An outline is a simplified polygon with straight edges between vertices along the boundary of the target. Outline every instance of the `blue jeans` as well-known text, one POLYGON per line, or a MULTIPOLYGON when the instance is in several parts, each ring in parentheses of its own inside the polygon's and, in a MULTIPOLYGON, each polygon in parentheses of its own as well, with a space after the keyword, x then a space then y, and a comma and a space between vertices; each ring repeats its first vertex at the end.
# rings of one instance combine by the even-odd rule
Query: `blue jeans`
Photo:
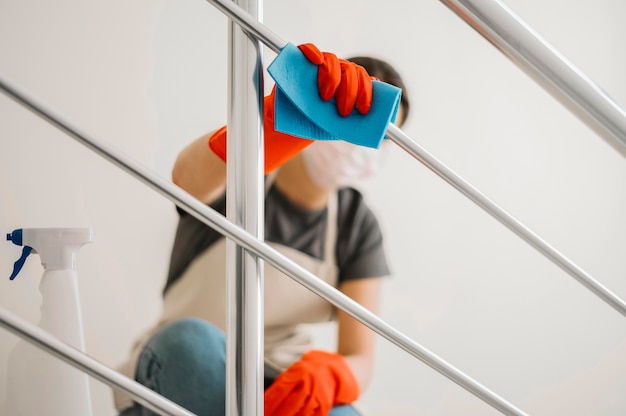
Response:
MULTIPOLYGON (((173 323, 163 328, 150 339, 139 357, 135 377, 137 381, 190 411, 200 416, 225 416, 225 386, 226 360, 225 337, 221 331, 208 322, 197 319, 185 319, 173 323)), ((335 406, 328 416, 359 416, 358 412, 350 405, 335 406)), ((154 413, 136 403, 134 407, 122 411, 119 416, 143 416, 154 415, 154 413)), ((266 388, 272 381, 266 380, 266 388)))

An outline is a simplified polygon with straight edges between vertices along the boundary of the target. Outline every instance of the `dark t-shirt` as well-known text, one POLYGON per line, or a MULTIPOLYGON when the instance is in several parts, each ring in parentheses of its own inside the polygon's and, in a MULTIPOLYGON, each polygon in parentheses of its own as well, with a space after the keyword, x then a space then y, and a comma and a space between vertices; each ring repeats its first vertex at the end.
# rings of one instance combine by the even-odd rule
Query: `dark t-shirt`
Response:
MULTIPOLYGON (((353 188, 343 188, 338 191, 337 241, 335 253, 339 274, 339 282, 369 277, 380 277, 388 275, 389 271, 382 243, 382 235, 377 219, 365 203, 361 194, 353 188)), ((321 260, 324 252, 324 238, 327 222, 327 209, 312 211, 305 210, 289 201, 276 186, 272 186, 266 195, 265 204, 265 240, 293 248, 321 260)), ((180 216, 171 258, 169 271, 165 291, 179 278, 194 259, 222 237, 222 235, 194 217, 179 209, 180 216)), ((210 206, 225 216, 226 198, 224 194, 210 206)))

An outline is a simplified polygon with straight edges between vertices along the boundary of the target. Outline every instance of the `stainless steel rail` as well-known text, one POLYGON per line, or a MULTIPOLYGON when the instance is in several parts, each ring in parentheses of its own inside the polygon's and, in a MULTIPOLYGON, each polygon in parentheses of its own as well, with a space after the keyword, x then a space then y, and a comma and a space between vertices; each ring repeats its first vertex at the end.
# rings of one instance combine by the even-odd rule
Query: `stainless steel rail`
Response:
POLYGON ((344 311, 380 335, 456 383, 504 414, 518 416, 526 414, 520 409, 391 326, 374 314, 288 258, 229 221, 216 211, 198 201, 183 190, 101 140, 93 138, 65 118, 25 92, 0 77, 0 89, 13 99, 68 135, 152 188, 207 225, 227 236, 238 244, 257 255, 302 285, 344 311))
POLYGON ((517 65, 546 90, 602 137, 626 158, 626 110, 621 107, 587 76, 499 0, 440 0, 456 13, 517 65))
POLYGON ((282 39, 250 14, 230 0, 206 0, 239 25, 252 36, 264 43, 268 47, 275 52, 278 52, 288 43, 282 39))
MULTIPOLYGON (((260 240, 264 239, 264 211, 263 176, 264 155, 263 136, 263 83, 262 46, 256 38, 250 36, 231 20, 229 24, 228 95, 227 188, 226 215, 228 219, 260 240)), ((226 415, 263 415, 263 393, 264 389, 263 366, 263 322, 263 260, 232 241, 227 239, 227 290, 226 373, 226 415)), ((257 18, 261 16, 262 5, 256 0, 236 0, 236 2, 257 18)))
POLYGON ((506 211, 492 201, 486 196, 408 136, 394 125, 390 124, 386 133, 389 138, 439 176, 470 199, 544 255, 624 316, 626 316, 626 303, 586 272, 506 211))
POLYGON ((45 351, 107 384, 126 393, 145 407, 161 414, 180 416, 193 416, 194 414, 156 393, 148 388, 102 364, 79 350, 63 342, 46 331, 17 316, 4 308, 0 307, 0 325, 14 334, 23 338, 35 346, 45 351))

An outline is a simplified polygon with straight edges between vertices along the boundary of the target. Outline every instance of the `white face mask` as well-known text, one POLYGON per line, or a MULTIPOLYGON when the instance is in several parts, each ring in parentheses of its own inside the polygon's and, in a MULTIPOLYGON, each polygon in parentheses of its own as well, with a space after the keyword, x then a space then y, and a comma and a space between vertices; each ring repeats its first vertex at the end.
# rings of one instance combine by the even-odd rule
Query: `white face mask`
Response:
POLYGON ((317 141, 303 150, 305 165, 311 179, 322 188, 330 190, 352 185, 357 181, 368 177, 377 172, 380 168, 381 149, 368 148, 339 140, 317 141))

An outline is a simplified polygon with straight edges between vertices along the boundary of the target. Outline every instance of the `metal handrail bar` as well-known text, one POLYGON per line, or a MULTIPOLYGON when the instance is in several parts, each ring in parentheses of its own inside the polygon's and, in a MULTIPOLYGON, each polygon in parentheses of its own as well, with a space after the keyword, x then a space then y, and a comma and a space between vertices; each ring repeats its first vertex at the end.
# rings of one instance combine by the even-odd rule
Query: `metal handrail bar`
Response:
MULTIPOLYGON (((603 137, 618 151, 626 157, 626 111, 621 107, 584 73, 576 67, 520 18, 498 0, 440 0, 479 32, 559 100, 578 117, 603 137)), ((206 0, 219 10, 238 23, 272 50, 277 53, 286 45, 285 41, 233 3, 227 0, 206 0)))
POLYGON ((139 403, 153 411, 163 414, 178 416, 193 416, 194 414, 176 404, 143 385, 106 366, 79 350, 60 340, 41 328, 27 321, 4 308, 0 306, 0 325, 9 331, 57 358, 75 367, 110 386, 125 392, 139 403))
POLYGON ((96 153, 141 181, 167 198, 196 218, 262 258, 268 263, 335 306, 341 309, 372 330, 470 392, 504 414, 517 416, 526 415, 523 411, 385 322, 376 315, 276 250, 229 221, 219 213, 199 201, 177 186, 173 184, 105 142, 94 138, 75 126, 69 121, 39 101, 15 86, 10 84, 0 76, 0 89, 11 98, 96 153))
POLYGON ((440 0, 445 4, 511 60, 604 139, 616 150, 626 157, 626 110, 620 106, 584 73, 580 70, 499 0, 440 0))
MULTIPOLYGON (((591 276, 529 229, 522 224, 510 214, 497 205, 457 174, 412 140, 393 124, 389 124, 387 130, 387 136, 408 153, 421 162, 497 219, 573 277, 623 315, 626 316, 626 303, 591 276)), ((264 42, 268 40, 267 46, 278 52, 287 43, 280 39, 265 26, 252 18, 243 10, 228 0, 207 0, 228 16, 243 26, 253 36, 264 42)), ((626 115, 623 114, 624 119, 626 123, 626 115)), ((612 119, 607 116, 607 120, 612 119)))
POLYGON ((270 49, 277 53, 287 45, 287 42, 280 38, 277 34, 273 33, 270 29, 243 9, 230 0, 206 0, 239 25, 246 31, 250 33, 254 37, 264 43, 270 49))
POLYGON ((603 285, 557 250, 518 220, 495 203, 421 146, 393 124, 389 124, 387 131, 387 136, 432 171, 462 193, 520 237, 573 277, 579 282, 623 315, 626 316, 626 303, 603 285))

